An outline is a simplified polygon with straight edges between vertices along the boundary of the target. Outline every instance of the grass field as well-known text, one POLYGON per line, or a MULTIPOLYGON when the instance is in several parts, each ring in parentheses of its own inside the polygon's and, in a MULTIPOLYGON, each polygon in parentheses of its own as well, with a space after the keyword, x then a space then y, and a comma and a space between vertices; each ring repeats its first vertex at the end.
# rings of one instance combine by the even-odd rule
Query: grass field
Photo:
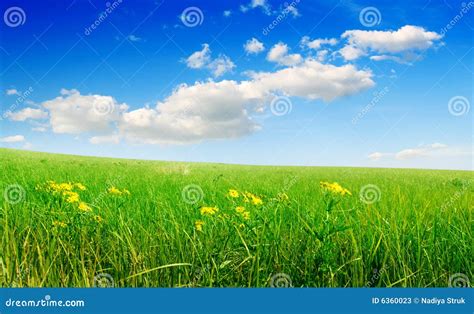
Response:
POLYGON ((281 167, 147 161, 71 156, 0 149, 0 187, 2 194, 0 213, 0 287, 87 287, 92 286, 141 287, 262 287, 275 286, 318 287, 447 287, 453 274, 462 273, 460 281, 473 278, 472 254, 473 173, 468 171, 454 171, 320 167, 281 167), (341 184, 323 186, 320 182, 341 184))

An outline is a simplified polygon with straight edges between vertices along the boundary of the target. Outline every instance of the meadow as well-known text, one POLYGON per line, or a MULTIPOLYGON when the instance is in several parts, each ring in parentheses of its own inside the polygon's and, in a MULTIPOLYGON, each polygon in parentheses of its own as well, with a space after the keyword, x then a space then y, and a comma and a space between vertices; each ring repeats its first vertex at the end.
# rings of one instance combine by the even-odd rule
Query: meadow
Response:
POLYGON ((91 287, 96 286, 139 287, 446 287, 473 278, 472 255, 473 171, 459 171, 325 167, 293 167, 257 166, 149 161, 73 156, 0 149, 0 287, 91 287))

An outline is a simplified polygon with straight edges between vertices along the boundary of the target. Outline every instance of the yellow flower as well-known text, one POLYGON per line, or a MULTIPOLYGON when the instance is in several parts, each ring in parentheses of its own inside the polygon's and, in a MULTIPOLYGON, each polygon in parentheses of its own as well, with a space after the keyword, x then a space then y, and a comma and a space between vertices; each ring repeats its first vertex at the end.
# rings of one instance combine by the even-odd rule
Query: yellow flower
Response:
POLYGON ((202 231, 203 225, 205 224, 204 221, 200 220, 197 220, 195 223, 195 229, 198 231, 202 231))
POLYGON ((119 190, 119 189, 115 187, 111 187, 108 189, 108 193, 116 195, 121 195, 122 193, 123 192, 119 190))
POLYGON ((278 193, 277 198, 280 201, 288 201, 289 199, 288 195, 285 193, 278 193))
POLYGON ((63 222, 59 221, 53 221, 53 226, 55 227, 59 227, 63 228, 67 227, 67 224, 63 222))
POLYGON ((201 214, 204 215, 208 215, 206 214, 213 215, 220 210, 216 207, 202 207, 200 210, 201 214))
POLYGON ((78 207, 81 211, 88 212, 92 211, 92 208, 85 203, 84 202, 80 202, 78 206, 78 207))
POLYGON ((326 182, 320 182, 320 186, 323 191, 330 192, 334 194, 338 194, 343 196, 347 194, 348 195, 352 195, 350 191, 344 188, 336 182, 332 183, 326 182))
POLYGON ((239 223, 239 227, 242 229, 244 229, 245 228, 245 224, 241 223, 240 225, 239 223))
POLYGON ((239 213, 241 213, 245 211, 245 207, 241 206, 237 206, 239 207, 236 207, 236 211, 239 213))
POLYGON ((71 191, 73 189, 73 185, 69 183, 61 183, 58 185, 54 185, 58 191, 58 192, 63 191, 71 191))
POLYGON ((94 219, 97 223, 101 223, 103 220, 103 218, 101 216, 97 215, 96 216, 95 214, 94 219))
POLYGON ((233 189, 229 189, 228 193, 228 197, 229 196, 233 198, 238 198, 239 196, 239 192, 237 190, 233 189))
POLYGON ((67 191, 62 194, 65 196, 66 196, 66 202, 70 203, 74 203, 79 202, 79 194, 75 192, 67 191))
POLYGON ((254 196, 253 198, 252 196, 252 204, 255 205, 262 205, 263 203, 262 199, 258 197, 254 196))
POLYGON ((79 183, 75 183, 75 188, 76 186, 79 190, 83 191, 87 189, 86 188, 83 184, 79 183))

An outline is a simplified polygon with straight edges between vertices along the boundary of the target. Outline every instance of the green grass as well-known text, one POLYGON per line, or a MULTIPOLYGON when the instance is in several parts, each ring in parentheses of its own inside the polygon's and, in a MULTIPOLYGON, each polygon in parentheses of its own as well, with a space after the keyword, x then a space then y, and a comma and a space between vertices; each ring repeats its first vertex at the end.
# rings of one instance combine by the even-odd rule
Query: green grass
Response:
POLYGON ((4 192, 0 204, 0 286, 61 287, 86 287, 94 285, 94 276, 103 273, 109 274, 118 287, 268 287, 271 283, 298 287, 446 287, 452 274, 463 273, 473 281, 472 252, 473 172, 454 171, 320 167, 285 167, 163 162, 71 156, 0 149, 0 192, 4 192), (83 212, 60 195, 34 188, 48 181, 83 183, 88 189, 79 192, 81 200, 93 208, 93 212, 83 212), (263 199, 263 205, 252 205, 226 196, 228 189, 251 192, 263 199), (323 192, 319 185, 320 181, 337 182, 352 192, 352 196, 337 197, 323 192), (182 190, 190 184, 198 185, 204 193, 201 201, 191 205, 183 199, 182 190), (359 195, 360 189, 369 184, 376 185, 380 191, 380 199, 370 205, 362 201, 359 195), (215 215, 201 216, 201 206, 218 206, 219 212, 215 215), (250 220, 244 220, 235 210, 236 205, 244 205, 251 215, 250 220), (131 195, 112 195, 106 191, 112 186, 130 191, 131 195), (204 220, 203 232, 197 231, 194 226, 196 220, 204 220), (24 198, 15 194, 15 183, 25 190, 24 198), (54 220, 67 223, 67 227, 53 226, 54 220), (279 193, 287 193, 288 201, 276 198, 279 193), (99 223, 93 219, 98 214, 104 219, 99 223))

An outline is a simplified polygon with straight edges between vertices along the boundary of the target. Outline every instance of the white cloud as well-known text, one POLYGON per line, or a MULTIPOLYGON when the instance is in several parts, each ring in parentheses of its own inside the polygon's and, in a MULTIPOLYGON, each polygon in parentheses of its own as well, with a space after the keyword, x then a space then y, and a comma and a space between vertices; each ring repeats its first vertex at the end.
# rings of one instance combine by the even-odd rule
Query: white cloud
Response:
POLYGON ((118 144, 120 141, 120 136, 116 134, 111 134, 113 135, 95 136, 91 137, 89 140, 90 143, 95 144, 104 144, 109 143, 118 144))
POLYGON ((247 5, 242 5, 240 6, 240 10, 245 13, 246 12, 252 9, 259 8, 261 8, 264 13, 268 15, 271 15, 271 8, 267 1, 268 0, 251 0, 251 2, 247 5))
POLYGON ((395 31, 359 30, 350 30, 343 33, 341 38, 346 39, 347 43, 340 54, 349 61, 372 52, 379 54, 394 54, 425 50, 433 46, 435 42, 443 38, 439 33, 427 31, 421 27, 410 25, 406 25, 395 31), (361 52, 355 53, 356 49, 361 52))
POLYGON ((374 55, 376 56, 371 56, 370 59, 374 61, 380 61, 389 60, 402 64, 410 64, 409 62, 397 56, 387 55, 374 55))
POLYGON ((122 112, 128 109, 127 104, 119 104, 112 96, 90 95, 82 95, 76 90, 68 90, 62 89, 61 94, 63 95, 52 100, 46 101, 40 104, 49 111, 50 120, 49 121, 54 133, 60 133, 77 134, 87 132, 92 132, 109 133, 113 128, 115 123, 120 117, 122 112))
POLYGON ((271 48, 267 55, 267 59, 268 61, 277 63, 284 66, 293 66, 299 64, 304 60, 300 54, 289 54, 289 49, 287 45, 281 42, 279 42, 271 48))
POLYGON ((197 51, 192 54, 186 59, 186 63, 189 68, 198 69, 202 68, 208 64, 210 64, 209 63, 211 59, 211 51, 208 44, 206 43, 202 45, 203 49, 199 51, 197 51))
POLYGON ((230 58, 225 55, 221 55, 212 61, 211 54, 210 46, 206 43, 202 45, 203 49, 195 52, 185 60, 188 67, 195 69, 200 69, 205 68, 211 71, 214 77, 219 77, 235 68, 235 65, 230 58))
POLYGON ((316 50, 318 50, 324 45, 335 46, 338 42, 339 41, 335 38, 323 38, 312 40, 311 40, 309 36, 304 36, 301 41, 301 46, 316 50))
POLYGON ((366 55, 366 54, 363 50, 356 47, 352 45, 347 45, 345 46, 339 50, 339 52, 344 59, 348 61, 351 61, 356 59, 362 56, 366 55))
POLYGON ((25 137, 22 135, 16 135, 12 136, 9 136, 0 138, 0 142, 7 143, 14 143, 23 142, 25 141, 25 137))
POLYGON ((226 9, 223 13, 223 16, 227 17, 231 16, 232 12, 233 11, 227 10, 226 9))
POLYGON ((374 161, 380 160, 381 158, 392 155, 390 154, 383 153, 377 152, 375 152, 371 154, 367 157, 370 159, 374 161))
POLYGON ((32 131, 37 132, 45 132, 47 131, 47 127, 39 126, 38 127, 34 127, 33 126, 32 131))
POLYGON ((208 67, 211 71, 214 77, 219 77, 223 75, 228 72, 232 71, 233 68, 235 68, 235 64, 232 62, 230 58, 224 55, 220 55, 219 57, 215 59, 210 63, 209 63, 208 67))
POLYGON ((259 39, 253 38, 252 38, 245 43, 244 48, 248 55, 249 54, 257 54, 265 50, 263 43, 258 40, 259 39))
POLYGON ((5 91, 6 95, 20 95, 17 89, 8 89, 5 91))
POLYGON ((142 38, 139 37, 135 35, 132 34, 130 35, 126 38, 129 38, 127 39, 133 42, 137 42, 142 41, 142 38))
POLYGON ((417 147, 411 148, 407 148, 395 153, 384 153, 376 152, 369 155, 368 158, 374 161, 379 160, 383 158, 387 158, 399 160, 406 160, 418 158, 448 157, 465 156, 473 153, 471 152, 467 152, 455 147, 450 147, 444 144, 438 143, 435 143, 427 145, 421 145, 417 147))
POLYGON ((8 112, 6 113, 6 117, 13 121, 24 121, 28 119, 36 120, 37 119, 45 119, 48 117, 48 113, 45 111, 41 109, 37 109, 31 108, 28 107, 16 112, 8 112))
MULTIPOLYGON (((321 63, 313 59, 308 59, 299 64, 272 72, 253 72, 248 80, 238 81, 230 80, 198 82, 191 85, 183 84, 177 87, 169 96, 154 107, 147 106, 131 110, 124 104, 119 104, 112 96, 92 95, 82 95, 76 90, 61 90, 61 96, 40 104, 49 112, 49 125, 55 133, 77 134, 86 133, 91 136, 89 140, 92 144, 117 143, 122 139, 133 142, 153 144, 182 144, 193 143, 208 139, 237 138, 258 131, 262 127, 253 119, 264 110, 274 96, 283 94, 289 97, 293 96, 308 99, 321 99, 326 101, 356 93, 373 86, 372 73, 366 70, 359 70, 353 65, 335 66, 321 63), (108 114, 102 114, 105 109, 108 114)), ((215 71, 224 71, 218 67, 227 62, 218 63, 215 71)))

